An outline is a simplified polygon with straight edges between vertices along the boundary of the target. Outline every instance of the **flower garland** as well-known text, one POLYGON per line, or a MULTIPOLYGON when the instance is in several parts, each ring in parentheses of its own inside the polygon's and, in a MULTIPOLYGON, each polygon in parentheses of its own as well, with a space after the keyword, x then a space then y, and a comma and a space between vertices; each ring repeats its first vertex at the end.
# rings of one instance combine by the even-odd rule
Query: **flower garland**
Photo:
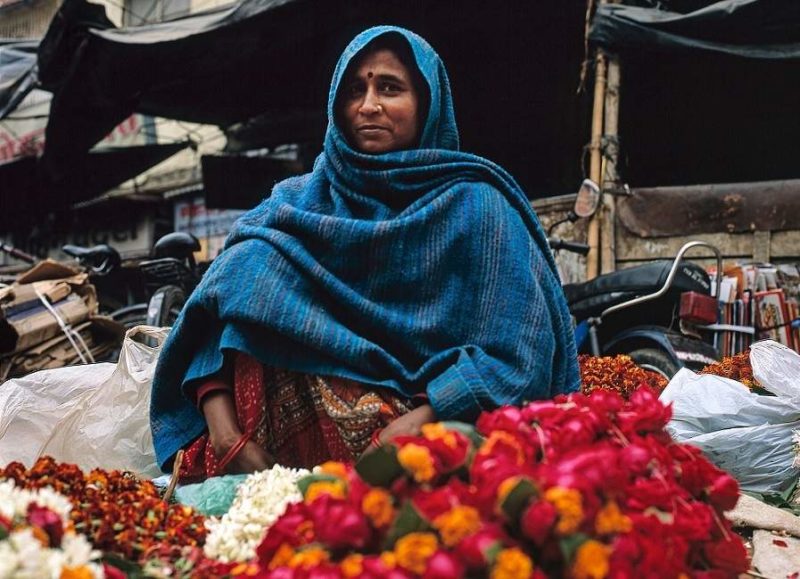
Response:
POLYGON ((585 395, 599 389, 615 391, 627 399, 640 385, 647 385, 659 394, 668 384, 667 379, 653 371, 646 370, 636 365, 629 355, 621 355, 600 357, 588 355, 579 355, 578 359, 581 378, 581 390, 585 395))
POLYGON ((735 480, 709 463, 694 447, 673 443, 664 429, 672 412, 646 386, 635 391, 627 402, 617 393, 599 390, 588 396, 576 394, 518 408, 507 407, 481 416, 476 431, 465 424, 426 424, 420 437, 402 436, 361 459, 355 466, 331 462, 299 483, 304 500, 290 505, 264 536, 249 574, 261 577, 455 578, 466 575, 505 579, 524 579, 560 576, 582 579, 632 576, 734 578, 748 569, 747 550, 721 514, 735 505, 739 491, 735 480))
POLYGON ((175 504, 171 505, 162 500, 152 482, 139 480, 129 473, 96 469, 85 475, 76 465, 55 462, 51 457, 42 457, 28 470, 20 462, 12 462, 4 469, 0 468, 0 477, 15 481, 17 486, 28 489, 44 489, 48 487, 65 496, 71 503, 70 519, 75 531, 85 536, 96 549, 121 555, 132 561, 137 561, 144 552, 156 545, 202 546, 205 538, 204 518, 189 507, 175 504))
POLYGON ((13 481, 0 482, 0 578, 25 577, 59 577, 63 579, 79 579, 100 578, 104 576, 102 565, 97 560, 101 554, 92 548, 86 538, 75 533, 69 521, 71 505, 68 499, 49 489, 30 491, 18 488, 13 481))
POLYGON ((733 356, 725 357, 720 361, 706 366, 700 371, 700 374, 711 374, 731 379, 739 382, 751 389, 760 386, 753 375, 753 370, 750 361, 750 349, 747 350, 733 356))
POLYGON ((262 540, 266 531, 284 511, 288 504, 303 499, 296 482, 310 473, 308 470, 287 468, 280 466, 274 467, 248 476, 237 490, 236 496, 228 512, 220 518, 208 518, 205 524, 209 532, 205 542, 204 552, 207 557, 218 559, 223 562, 245 562, 255 557, 255 549, 262 540))

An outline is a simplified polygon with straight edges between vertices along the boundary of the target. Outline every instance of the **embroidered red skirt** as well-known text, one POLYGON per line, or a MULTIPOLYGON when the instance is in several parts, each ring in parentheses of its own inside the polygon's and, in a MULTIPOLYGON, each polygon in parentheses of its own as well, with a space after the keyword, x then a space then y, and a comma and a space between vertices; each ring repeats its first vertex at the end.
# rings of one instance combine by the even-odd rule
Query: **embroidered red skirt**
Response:
MULTIPOLYGON (((385 389, 375 389, 347 379, 312 375, 272 368, 245 354, 239 352, 234 359, 233 394, 240 428, 274 457, 282 466, 310 468, 328 460, 352 460, 358 457, 370 443, 372 433, 413 408, 412 402, 385 389)), ((205 479, 218 473, 218 462, 206 432, 186 447, 179 473, 180 482, 193 482, 205 479)))

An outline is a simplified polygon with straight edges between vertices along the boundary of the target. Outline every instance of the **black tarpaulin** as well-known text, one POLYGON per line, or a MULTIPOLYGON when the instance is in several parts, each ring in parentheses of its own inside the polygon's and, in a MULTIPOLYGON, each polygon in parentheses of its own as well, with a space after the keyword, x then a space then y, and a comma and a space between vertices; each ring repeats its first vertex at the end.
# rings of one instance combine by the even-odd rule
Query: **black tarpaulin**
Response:
POLYGON ((0 229, 15 229, 29 223, 31 217, 46 212, 64 209, 75 203, 92 198, 136 176, 170 157, 186 147, 189 143, 177 143, 98 149, 93 150, 59 180, 50 180, 41 167, 41 157, 22 157, 0 164, 0 207, 4 208, 0 213, 0 229))
POLYGON ((5 39, 0 39, 0 121, 4 118, 19 105, 28 93, 36 87, 37 81, 37 57, 38 41, 24 41, 5 39))
POLYGON ((342 49, 356 33, 373 24, 393 24, 410 28, 429 40, 445 61, 451 80, 464 149, 493 159, 511 171, 531 196, 572 191, 582 178, 579 160, 588 135, 586 96, 576 94, 584 51, 585 0, 562 0, 546 10, 528 0, 507 0, 498 4, 479 0, 325 0, 250 0, 163 23, 123 29, 111 28, 85 0, 66 0, 52 23, 40 50, 40 79, 54 95, 44 154, 49 170, 56 175, 70 166, 70 157, 89 148, 132 112, 223 126, 244 123, 239 134, 246 146, 264 146, 320 138, 325 124, 324 112, 332 70, 342 49), (247 130, 249 119, 256 119, 256 131, 247 130))
POLYGON ((691 11, 684 13, 665 9, 609 4, 599 6, 592 22, 590 41, 614 51, 648 49, 662 51, 707 51, 757 59, 800 59, 800 0, 723 0, 715 2, 707 1, 705 6, 697 6, 698 2, 694 2, 691 11))

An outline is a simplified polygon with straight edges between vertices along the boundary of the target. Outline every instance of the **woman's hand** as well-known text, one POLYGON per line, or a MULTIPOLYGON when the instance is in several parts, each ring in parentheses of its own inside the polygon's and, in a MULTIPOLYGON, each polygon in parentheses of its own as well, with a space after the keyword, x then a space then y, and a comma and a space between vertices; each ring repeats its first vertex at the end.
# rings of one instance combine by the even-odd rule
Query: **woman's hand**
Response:
POLYGON ((425 404, 399 417, 393 421, 383 429, 379 436, 379 440, 381 444, 385 444, 393 438, 397 436, 418 436, 421 432, 421 427, 425 424, 435 422, 437 418, 431 405, 425 404))

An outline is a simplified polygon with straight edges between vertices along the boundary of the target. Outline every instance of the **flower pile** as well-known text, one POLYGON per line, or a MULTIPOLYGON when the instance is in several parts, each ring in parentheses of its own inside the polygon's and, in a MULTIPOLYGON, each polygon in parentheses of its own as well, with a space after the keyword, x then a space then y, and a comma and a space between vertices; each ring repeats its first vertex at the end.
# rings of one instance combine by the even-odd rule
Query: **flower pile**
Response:
POLYGON ((250 475, 237 490, 236 496, 228 512, 220 518, 209 518, 206 522, 207 534, 204 552, 207 557, 218 559, 223 562, 246 562, 254 557, 256 548, 263 538, 267 528, 271 526, 284 511, 288 504, 303 499, 296 483, 310 472, 306 470, 276 466, 270 469, 250 475))
POLYGON ((100 553, 94 550, 85 537, 74 532, 69 520, 71 505, 67 499, 50 489, 31 491, 18 488, 13 481, 0 482, 0 577, 60 577, 64 579, 86 579, 104 577, 103 566, 97 561, 100 553))
POLYGON ((736 504, 739 489, 735 480, 709 463, 696 448, 674 443, 664 429, 672 412, 645 386, 635 391, 627 402, 617 393, 599 389, 590 395, 576 394, 518 408, 508 407, 480 416, 476 431, 465 425, 441 423, 424 426, 420 437, 402 436, 361 459, 355 466, 329 462, 299 483, 304 501, 292 504, 267 532, 248 573, 260 577, 456 578, 464 575, 508 579, 559 576, 577 578, 669 577, 734 578, 749 568, 744 545, 721 514, 736 504))
POLYGON ((85 475, 76 465, 55 462, 51 457, 42 457, 29 469, 19 462, 12 462, 0 471, 0 479, 13 480, 18 487, 29 489, 44 489, 48 487, 68 498, 71 503, 70 519, 75 531, 85 536, 96 548, 106 552, 119 554, 132 561, 137 561, 144 552, 156 545, 203 546, 206 534, 203 517, 189 507, 167 503, 161 499, 155 486, 149 481, 139 480, 129 473, 96 469, 85 475))
POLYGON ((579 355, 578 359, 581 378, 581 390, 584 394, 588 394, 598 389, 611 390, 617 392, 627 399, 640 385, 645 385, 660 393, 668 383, 667 379, 655 372, 643 369, 634 363, 630 356, 622 355, 600 357, 588 355, 579 355))
POLYGON ((720 361, 706 366, 700 371, 700 374, 711 374, 731 379, 739 382, 752 389, 759 386, 753 375, 753 370, 750 361, 750 351, 749 349, 736 355, 724 358, 720 361))

